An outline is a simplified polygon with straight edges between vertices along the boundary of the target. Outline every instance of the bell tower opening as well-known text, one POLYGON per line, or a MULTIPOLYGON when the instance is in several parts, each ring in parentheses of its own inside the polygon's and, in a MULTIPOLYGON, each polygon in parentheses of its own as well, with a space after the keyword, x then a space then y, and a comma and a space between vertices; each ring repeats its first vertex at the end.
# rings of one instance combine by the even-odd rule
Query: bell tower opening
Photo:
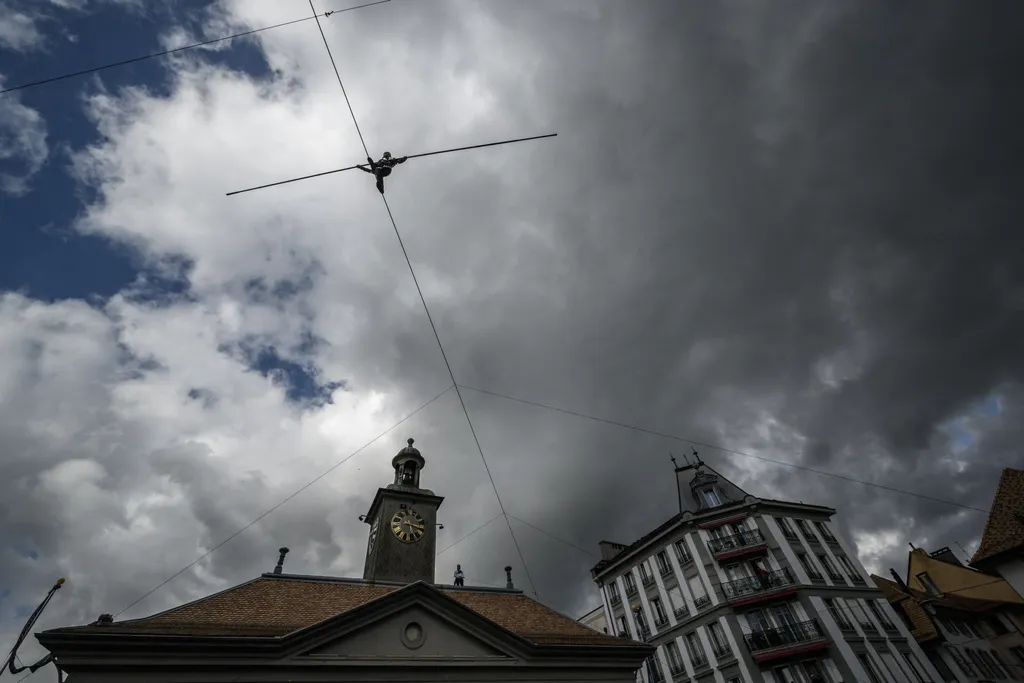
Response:
POLYGON ((395 470, 395 476, 394 485, 415 488, 419 488, 421 470, 425 464, 425 460, 417 449, 413 447, 414 439, 407 439, 408 446, 400 451, 393 459, 393 466, 395 470))

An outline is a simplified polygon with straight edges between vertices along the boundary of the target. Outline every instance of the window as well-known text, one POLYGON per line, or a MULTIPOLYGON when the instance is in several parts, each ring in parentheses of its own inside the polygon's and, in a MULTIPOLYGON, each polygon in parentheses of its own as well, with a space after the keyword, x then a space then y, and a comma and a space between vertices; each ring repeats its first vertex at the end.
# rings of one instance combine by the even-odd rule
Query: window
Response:
POLYGON ((925 683, 926 679, 924 673, 916 659, 912 653, 903 652, 902 655, 908 667, 913 672, 918 683, 925 683))
POLYGON ((928 593, 936 596, 941 595, 941 592, 937 586, 932 580, 927 573, 924 572, 917 575, 918 579, 928 593))
POLYGON ((777 683, 797 683, 789 666, 781 666, 775 668, 773 671, 775 679, 777 683))
POLYGON ((660 597, 655 597, 651 599, 650 604, 652 610, 654 614, 656 624, 662 624, 667 622, 667 616, 660 597))
POLYGON ((665 650, 671 673, 679 673, 683 671, 684 667, 680 651, 675 640, 672 640, 665 645, 665 650))
POLYGON ((809 660, 802 663, 801 666, 805 674, 807 680, 813 683, 824 683, 829 680, 828 676, 823 672, 816 661, 812 660, 809 660))
POLYGON ((835 581, 840 581, 842 578, 835 566, 832 562, 830 557, 826 554, 818 554, 817 557, 819 561, 825 569, 831 579, 835 581))
POLYGON ((616 604, 621 600, 618 589, 617 584, 613 582, 607 585, 609 599, 611 603, 616 604))
POLYGON ((860 573, 849 558, 843 555, 837 555, 837 559, 848 577, 857 582, 863 582, 863 580, 860 573))
POLYGON ((825 598, 824 602, 830 613, 842 630, 852 630, 853 628, 846 616, 842 611, 838 603, 833 598, 825 598))
POLYGON ((960 635, 960 631, 956 627, 955 621, 949 619, 943 618, 939 618, 938 620, 944 629, 951 634, 960 635))
MULTIPOLYGON (((998 651, 994 650, 989 652, 1001 669, 1005 670, 1009 677, 1013 677, 1014 673, 1013 669, 1009 666, 1005 662, 998 651)), ((1016 676, 1019 678, 1022 676, 1018 675, 1016 676)))
POLYGON ((820 521, 816 521, 814 524, 818 531, 826 541, 834 542, 837 540, 824 523, 820 521))
POLYGON ((870 679, 871 683, 884 683, 879 673, 867 654, 858 654, 857 658, 864 668, 870 679))
POLYGON ((642 581, 646 584, 650 580, 651 576, 647 567, 646 562, 641 562, 638 566, 640 573, 642 581))
POLYGON ((628 572, 623 575, 623 580, 627 593, 635 593, 637 589, 636 583, 634 578, 632 572, 628 572))
POLYGON ((797 557, 801 565, 808 574, 811 579, 820 579, 822 578, 820 573, 810 560, 808 556, 800 552, 797 557))
POLYGON ((873 615, 879 622, 885 630, 891 631, 895 631, 896 627, 888 616, 875 600, 867 600, 867 604, 873 615))
POLYGON ((707 597, 705 590, 699 576, 693 576, 688 581, 691 593, 693 597, 695 605, 699 606, 703 604, 707 597))
POLYGON ((692 664, 696 667, 707 663, 707 658, 698 634, 694 631, 685 635, 685 640, 686 645, 692 664))
POLYGON ((928 656, 929 660, 942 677, 944 681, 957 681, 957 677, 949 667, 936 649, 929 648, 926 652, 926 656, 928 656))
POLYGON ((709 624, 708 629, 713 649, 717 659, 719 659, 730 654, 731 650, 723 630, 719 622, 716 621, 709 624))
POLYGON ((668 574, 672 572, 672 567, 665 550, 661 550, 656 555, 656 561, 659 570, 662 575, 668 574))
POLYGON ((1002 669, 989 651, 985 650, 979 650, 978 655, 985 663, 988 669, 993 673, 994 677, 1002 680, 1007 678, 1002 669))
POLYGON ((981 638, 982 635, 973 620, 964 620, 962 622, 968 633, 976 638, 981 638))
POLYGON ((617 618, 619 633, 628 635, 629 631, 627 621, 624 615, 617 616, 617 618))
POLYGON ((701 496, 705 506, 709 508, 719 506, 721 503, 717 491, 713 488, 710 488, 701 490, 701 496))
POLYGON ((974 668, 965 658, 963 654, 954 646, 949 645, 947 648, 954 661, 964 674, 970 677, 974 677, 974 668))
POLYGON ((663 681, 663 676, 659 660, 655 655, 646 659, 646 665, 648 676, 648 680, 654 682, 663 681))
POLYGON ((989 668, 986 662, 982 659, 977 651, 972 648, 963 648, 971 661, 982 673, 985 677, 994 677, 993 673, 989 668))
POLYGON ((674 543, 675 550, 677 557, 681 564, 684 564, 692 561, 692 557, 687 547, 685 539, 680 539, 674 543))
POLYGON ((644 632, 648 631, 646 620, 643 610, 642 608, 634 610, 634 617, 639 631, 644 632))
POLYGON ((986 620, 986 622, 996 636, 1005 634, 1009 632, 1006 626, 998 616, 986 620))
POLYGON ((808 540, 816 540, 816 538, 810 529, 806 521, 802 519, 796 519, 795 522, 798 528, 804 537, 808 540))
POLYGON ((779 526, 784 536, 785 537, 791 540, 797 540, 797 536, 786 518, 778 517, 774 517, 774 519, 779 526))

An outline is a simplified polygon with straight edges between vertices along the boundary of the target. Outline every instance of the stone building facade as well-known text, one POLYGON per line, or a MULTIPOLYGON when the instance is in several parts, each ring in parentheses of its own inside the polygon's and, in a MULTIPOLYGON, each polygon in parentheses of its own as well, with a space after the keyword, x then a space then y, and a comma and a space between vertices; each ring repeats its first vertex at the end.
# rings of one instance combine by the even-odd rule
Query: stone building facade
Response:
POLYGON ((848 542, 835 533, 830 521, 836 511, 828 507, 753 497, 701 462, 676 468, 680 513, 630 545, 601 542, 602 559, 591 572, 602 593, 610 632, 655 644, 658 649, 639 672, 643 683, 740 683, 920 683, 940 680, 907 628, 862 567, 848 542))

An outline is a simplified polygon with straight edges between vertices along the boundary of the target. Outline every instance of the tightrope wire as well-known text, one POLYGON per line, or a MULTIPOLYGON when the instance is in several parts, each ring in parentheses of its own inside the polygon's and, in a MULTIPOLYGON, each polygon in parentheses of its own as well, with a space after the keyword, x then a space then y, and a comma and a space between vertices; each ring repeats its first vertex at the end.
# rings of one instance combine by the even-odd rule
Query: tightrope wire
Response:
MULTIPOLYGON (((220 42, 255 34, 265 31, 307 21, 315 17, 304 17, 302 18, 226 36, 167 50, 149 54, 70 73, 18 85, 0 90, 0 94, 11 92, 87 74, 163 56, 220 42)), ((328 11, 321 15, 326 18, 333 14, 346 12, 374 5, 382 4, 391 0, 376 0, 376 1, 338 10, 328 11)))

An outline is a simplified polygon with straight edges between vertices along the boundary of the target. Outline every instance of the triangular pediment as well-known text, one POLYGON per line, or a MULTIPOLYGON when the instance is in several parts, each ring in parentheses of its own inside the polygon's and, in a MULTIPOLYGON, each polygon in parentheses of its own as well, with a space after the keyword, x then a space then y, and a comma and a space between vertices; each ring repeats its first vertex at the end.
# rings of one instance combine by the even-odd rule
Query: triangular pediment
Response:
POLYGON ((512 651, 515 646, 509 647, 491 633, 475 631, 472 624, 446 614, 430 601, 417 601, 347 628, 335 634, 325 634, 316 645, 297 655, 301 658, 414 660, 451 659, 474 660, 511 660, 516 658, 512 651))

